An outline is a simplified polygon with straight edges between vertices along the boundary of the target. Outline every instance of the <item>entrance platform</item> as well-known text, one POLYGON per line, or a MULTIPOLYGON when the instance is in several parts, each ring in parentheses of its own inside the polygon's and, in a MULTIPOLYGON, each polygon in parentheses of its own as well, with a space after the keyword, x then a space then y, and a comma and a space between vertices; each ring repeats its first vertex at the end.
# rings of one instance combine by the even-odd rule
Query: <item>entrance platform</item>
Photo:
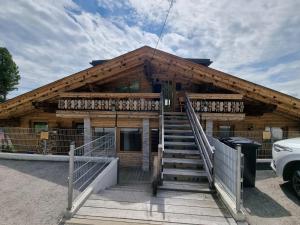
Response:
POLYGON ((150 182, 150 175, 141 171, 141 169, 133 169, 121 168, 120 179, 119 184, 115 186, 96 194, 91 195, 85 203, 73 217, 65 223, 69 225, 73 224, 96 225, 110 224, 114 225, 145 224, 201 224, 221 225, 236 224, 235 220, 231 216, 229 212, 219 199, 214 194, 208 193, 198 193, 174 191, 159 190, 156 197, 153 197, 150 182))

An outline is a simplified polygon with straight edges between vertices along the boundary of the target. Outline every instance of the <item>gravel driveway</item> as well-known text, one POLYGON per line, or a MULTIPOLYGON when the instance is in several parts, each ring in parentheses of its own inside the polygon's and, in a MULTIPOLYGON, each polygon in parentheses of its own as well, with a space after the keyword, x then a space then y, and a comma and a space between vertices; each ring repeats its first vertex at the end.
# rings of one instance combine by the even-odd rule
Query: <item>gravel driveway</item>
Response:
POLYGON ((256 178, 256 188, 244 188, 244 206, 247 212, 247 218, 248 222, 252 225, 300 225, 300 201, 293 192, 292 187, 290 183, 283 182, 282 178, 276 177, 273 171, 269 170, 258 170, 256 178))
POLYGON ((57 224, 66 208, 67 194, 67 180, 68 164, 64 162, 52 162, 30 161, 4 160, 0 160, 0 225, 52 225, 57 224))

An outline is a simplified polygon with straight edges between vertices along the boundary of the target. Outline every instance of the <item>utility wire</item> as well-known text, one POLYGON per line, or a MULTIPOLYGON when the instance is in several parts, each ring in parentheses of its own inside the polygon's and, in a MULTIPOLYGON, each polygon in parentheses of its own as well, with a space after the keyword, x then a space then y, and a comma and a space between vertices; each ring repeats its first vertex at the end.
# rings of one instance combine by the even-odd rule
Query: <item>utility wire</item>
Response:
POLYGON ((159 37, 158 39, 155 47, 153 53, 151 60, 152 60, 156 52, 157 48, 162 36, 163 32, 164 29, 167 22, 168 17, 172 7, 174 3, 174 0, 171 0, 170 3, 170 5, 165 18, 162 28, 160 32, 159 37))

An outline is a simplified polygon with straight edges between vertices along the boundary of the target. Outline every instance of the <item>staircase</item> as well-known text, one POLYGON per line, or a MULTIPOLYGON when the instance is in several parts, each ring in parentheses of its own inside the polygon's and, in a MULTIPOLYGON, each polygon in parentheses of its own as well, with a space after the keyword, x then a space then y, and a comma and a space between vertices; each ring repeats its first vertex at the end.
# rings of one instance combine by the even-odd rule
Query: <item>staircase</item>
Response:
POLYGON ((162 185, 157 188, 163 190, 187 191, 194 192, 211 192, 207 179, 207 175, 203 167, 203 161, 201 158, 200 153, 196 145, 194 135, 186 113, 170 112, 166 112, 164 115, 164 135, 163 133, 164 143, 162 157, 162 185))

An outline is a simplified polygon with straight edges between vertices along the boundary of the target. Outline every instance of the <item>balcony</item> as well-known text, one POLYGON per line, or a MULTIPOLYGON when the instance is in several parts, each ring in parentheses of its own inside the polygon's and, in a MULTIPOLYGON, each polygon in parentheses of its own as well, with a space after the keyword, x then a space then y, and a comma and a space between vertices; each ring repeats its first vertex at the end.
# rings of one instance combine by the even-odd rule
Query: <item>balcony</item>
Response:
POLYGON ((92 111, 125 111, 148 112, 155 112, 160 110, 160 93, 62 93, 58 102, 58 110, 76 110, 81 111, 85 110, 92 111))
POLYGON ((243 96, 239 94, 194 94, 190 93, 192 94, 188 94, 188 96, 191 101, 192 107, 194 108, 195 112, 202 113, 244 113, 244 103, 242 100, 243 96))

